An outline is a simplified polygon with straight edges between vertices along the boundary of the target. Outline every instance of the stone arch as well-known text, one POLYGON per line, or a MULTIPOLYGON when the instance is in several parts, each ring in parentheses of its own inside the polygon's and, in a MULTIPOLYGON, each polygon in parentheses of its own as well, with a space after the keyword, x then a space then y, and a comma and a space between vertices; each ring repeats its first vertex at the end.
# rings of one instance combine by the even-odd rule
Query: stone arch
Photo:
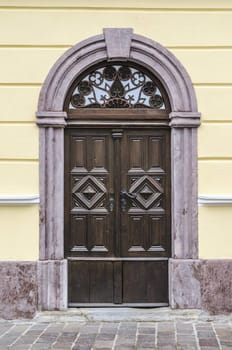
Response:
POLYGON ((104 60, 129 60, 138 63, 151 71, 163 84, 169 96, 172 111, 179 112, 197 112, 197 106, 195 94, 190 77, 185 69, 176 57, 169 51, 158 43, 139 35, 133 34, 132 29, 105 29, 103 35, 94 36, 75 45, 61 56, 51 69, 42 87, 39 100, 38 107, 38 112, 51 111, 63 111, 63 106, 66 93, 72 83, 79 74, 88 67, 104 60))
MULTIPOLYGON (((189 76, 185 69, 172 53, 158 43, 139 35, 133 34, 132 29, 105 29, 102 35, 92 37, 74 46, 61 56, 51 69, 42 87, 39 99, 37 117, 37 123, 40 128, 40 260, 38 264, 39 284, 39 308, 48 310, 57 309, 65 309, 67 305, 67 263, 64 258, 63 239, 63 172, 64 166, 63 141, 63 130, 66 124, 66 113, 63 109, 66 94, 74 80, 87 68, 104 60, 118 60, 135 62, 145 67, 155 75, 162 83, 169 97, 171 108, 170 118, 171 136, 172 192, 172 259, 170 259, 170 305, 176 307, 178 298, 177 290, 181 289, 185 307, 199 307, 199 301, 195 296, 193 300, 182 280, 175 277, 175 269, 185 270, 186 263, 190 272, 198 257, 197 202, 197 128, 200 123, 200 115, 197 111, 197 104, 194 90, 189 76)), ((198 281, 189 273, 189 282, 195 290, 195 294, 199 292, 198 281)))

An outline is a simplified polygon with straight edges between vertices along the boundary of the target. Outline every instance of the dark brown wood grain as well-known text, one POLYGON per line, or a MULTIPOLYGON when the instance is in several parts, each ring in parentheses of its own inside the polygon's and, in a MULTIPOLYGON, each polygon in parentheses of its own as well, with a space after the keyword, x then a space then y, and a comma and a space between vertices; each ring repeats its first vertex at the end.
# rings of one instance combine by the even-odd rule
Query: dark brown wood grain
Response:
POLYGON ((137 195, 136 199, 128 200, 126 212, 122 212, 122 217, 121 221, 123 238, 121 248, 121 252, 123 256, 152 256, 156 257, 161 256, 165 257, 170 255, 170 156, 169 129, 149 130, 135 130, 131 129, 126 131, 122 143, 122 161, 123 166, 121 175, 122 179, 122 188, 137 195))
POLYGON ((135 262, 137 261, 130 262, 128 261, 123 263, 123 302, 126 303, 164 303, 168 301, 168 261, 159 261, 153 262, 149 261, 135 262))
POLYGON ((167 259, 170 255, 170 134, 168 128, 128 128, 104 127, 95 129, 93 124, 93 128, 67 128, 65 138, 65 255, 69 260, 69 302, 71 306, 79 305, 116 304, 155 305, 168 303, 168 263, 167 259), (126 206, 123 210, 121 190, 136 195, 136 198, 126 200, 126 206))
POLYGON ((122 108, 118 109, 114 108, 107 110, 106 114, 104 110, 97 108, 86 109, 73 109, 68 112, 70 120, 85 120, 86 118, 92 120, 101 119, 103 115, 105 120, 113 119, 124 120, 164 120, 169 118, 169 113, 164 110, 139 109, 133 108, 135 109, 126 109, 122 108))

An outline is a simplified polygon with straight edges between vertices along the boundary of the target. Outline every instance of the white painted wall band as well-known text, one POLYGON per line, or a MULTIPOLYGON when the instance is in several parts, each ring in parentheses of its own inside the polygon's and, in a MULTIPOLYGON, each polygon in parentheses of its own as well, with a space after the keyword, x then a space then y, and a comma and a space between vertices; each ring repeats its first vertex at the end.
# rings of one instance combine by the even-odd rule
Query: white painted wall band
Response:
MULTIPOLYGON (((39 195, 0 195, 0 205, 26 205, 39 204, 39 195)), ((229 195, 199 195, 198 198, 198 204, 201 206, 232 206, 232 196, 231 194, 229 195)))
POLYGON ((198 205, 201 206, 232 206, 232 196, 231 194, 227 195, 223 195, 217 194, 219 195, 199 195, 198 198, 198 205))
POLYGON ((10 205, 26 205, 39 204, 39 195, 0 195, 0 205, 5 205, 3 206, 10 205))

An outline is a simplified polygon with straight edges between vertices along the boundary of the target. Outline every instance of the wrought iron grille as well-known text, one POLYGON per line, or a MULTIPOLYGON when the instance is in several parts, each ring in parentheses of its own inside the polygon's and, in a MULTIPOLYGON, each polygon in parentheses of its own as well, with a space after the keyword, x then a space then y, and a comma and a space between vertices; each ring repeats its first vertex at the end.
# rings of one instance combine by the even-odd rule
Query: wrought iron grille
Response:
POLYGON ((113 64, 93 69, 86 74, 75 84, 68 102, 68 109, 72 110, 82 108, 147 108, 161 110, 166 110, 166 106, 165 99, 161 92, 160 88, 157 86, 157 82, 142 71, 136 67, 130 66, 123 64, 113 64))

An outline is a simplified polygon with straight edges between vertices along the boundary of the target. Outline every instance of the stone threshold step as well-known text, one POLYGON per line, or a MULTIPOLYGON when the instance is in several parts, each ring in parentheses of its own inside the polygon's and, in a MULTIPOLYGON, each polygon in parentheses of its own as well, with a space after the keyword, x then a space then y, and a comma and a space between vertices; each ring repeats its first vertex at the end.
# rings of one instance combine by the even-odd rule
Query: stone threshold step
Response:
POLYGON ((204 311, 197 309, 176 309, 174 310, 168 307, 156 308, 91 308, 73 308, 63 311, 46 311, 38 312, 34 318, 34 321, 39 322, 84 322, 88 321, 119 322, 158 322, 181 320, 188 321, 219 321, 225 322, 232 321, 232 314, 228 315, 211 315, 204 311))

